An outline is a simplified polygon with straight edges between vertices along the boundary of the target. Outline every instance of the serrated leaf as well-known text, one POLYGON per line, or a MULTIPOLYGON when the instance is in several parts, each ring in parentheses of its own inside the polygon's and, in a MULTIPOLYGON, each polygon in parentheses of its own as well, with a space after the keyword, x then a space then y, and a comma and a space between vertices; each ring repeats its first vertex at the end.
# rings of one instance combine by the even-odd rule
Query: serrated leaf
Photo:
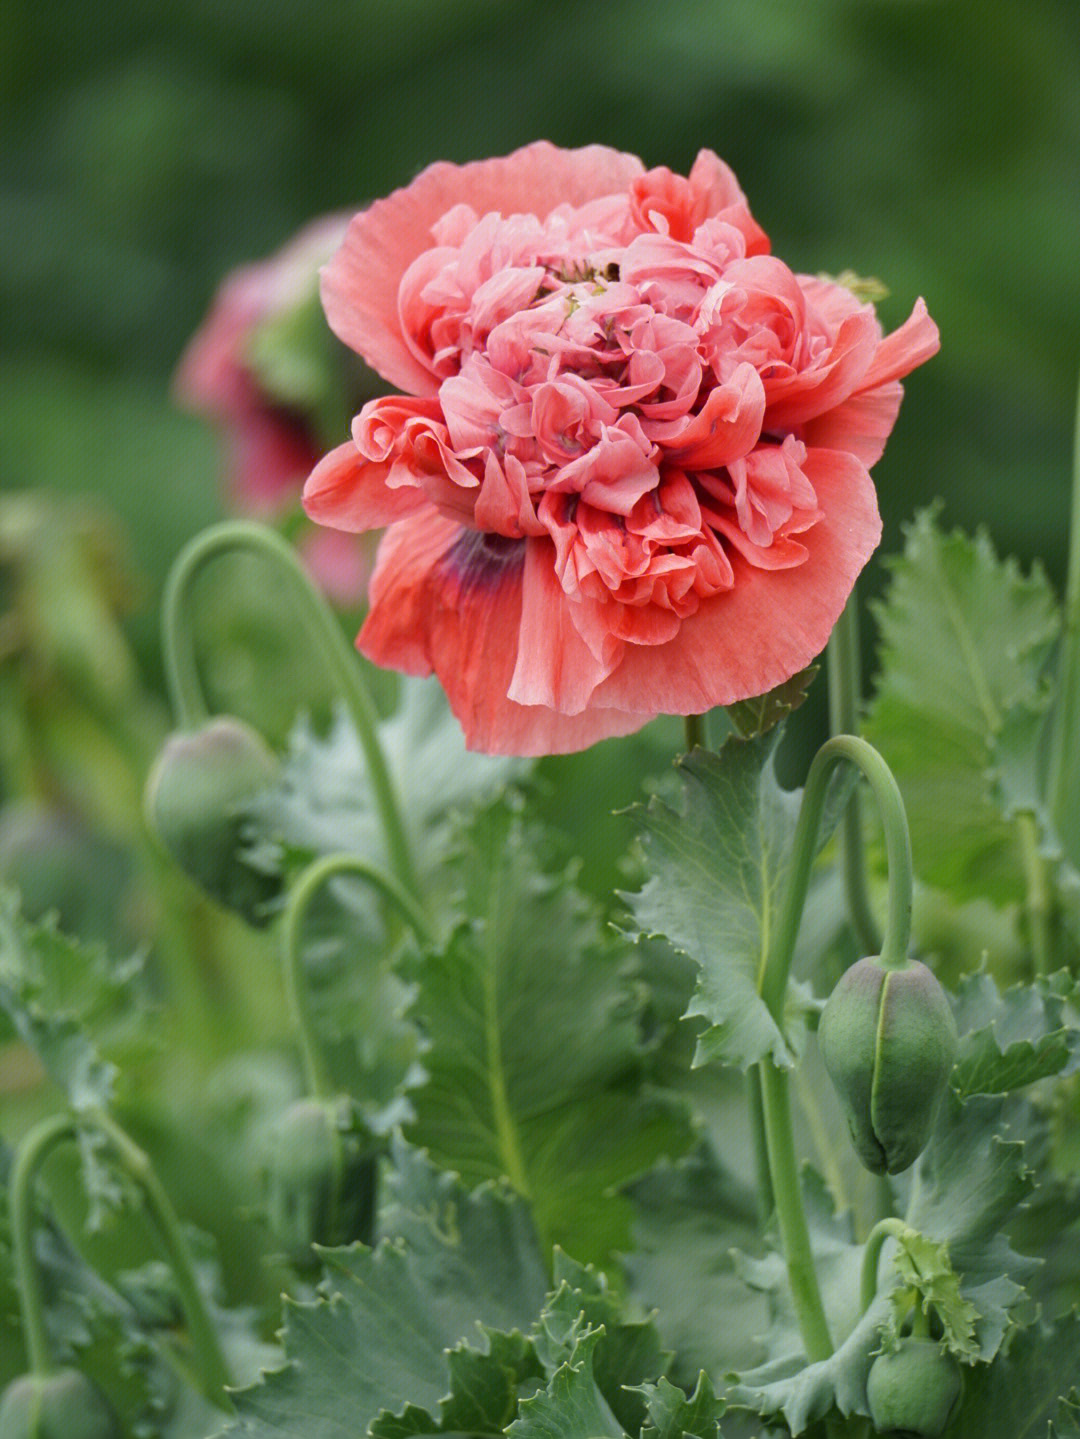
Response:
POLYGON ((452 1389, 448 1353, 463 1340, 481 1340, 483 1327, 505 1331, 528 1328, 541 1305, 546 1287, 543 1264, 521 1201, 488 1186, 472 1194, 417 1156, 400 1155, 408 1204, 400 1210, 414 1239, 424 1234, 424 1244, 384 1241, 373 1251, 361 1246, 323 1252, 329 1275, 316 1301, 287 1303, 284 1333, 285 1366, 266 1373, 260 1383, 236 1394, 238 1420, 226 1432, 281 1439, 355 1439, 377 1417, 384 1427, 392 1414, 408 1414, 414 1424, 421 1409, 429 1416, 452 1389))
POLYGON ((980 1315, 974 1305, 961 1294, 959 1277, 953 1268, 946 1245, 935 1243, 908 1226, 895 1236, 897 1247, 892 1264, 901 1281, 890 1292, 891 1317, 884 1336, 886 1347, 898 1347, 905 1322, 916 1309, 928 1316, 934 1313, 941 1324, 943 1344, 958 1358, 971 1361, 979 1358, 979 1346, 975 1339, 976 1325, 980 1315))
POLYGON ((923 879, 960 900, 984 896, 1000 904, 1023 897, 1012 814, 1037 802, 1033 760, 1042 716, 1051 700, 1044 670, 1060 624, 1051 587, 1039 569, 1025 578, 1012 560, 999 561, 986 535, 942 534, 931 510, 922 512, 909 527, 904 554, 892 562, 893 575, 886 599, 876 609, 882 637, 881 672, 865 730, 895 772, 907 808, 917 872, 923 879))
POLYGON ((6 1010, 18 1034, 32 1050, 77 1111, 109 1104, 117 1072, 110 1055, 129 1051, 141 1037, 139 1031, 148 1005, 141 989, 142 961, 137 958, 118 963, 110 959, 102 947, 86 946, 62 936, 50 923, 34 924, 20 918, 13 895, 0 892, 0 1006, 6 1010))
POLYGON ((752 739, 767 733, 805 702, 811 684, 818 673, 820 666, 813 665, 797 673, 778 687, 758 697, 741 701, 724 709, 722 713, 729 721, 734 732, 744 739, 752 739))
POLYGON ((654 1309, 661 1340, 675 1354, 672 1377, 688 1387, 701 1369, 716 1374, 749 1367, 764 1358, 761 1340, 769 1322, 766 1298, 749 1288, 737 1277, 731 1255, 733 1247, 752 1252, 758 1247, 760 1227, 755 1195, 736 1181, 706 1148, 672 1165, 660 1166, 632 1187, 635 1210, 634 1245, 624 1257, 633 1295, 645 1309, 654 1309))
POLYGON ((570 1356, 554 1373, 545 1391, 522 1401, 519 1406, 519 1416, 505 1432, 514 1439, 609 1439, 623 1439, 623 1429, 612 1413, 600 1391, 593 1372, 594 1351, 603 1337, 603 1330, 588 1330, 577 1339, 570 1356))
POLYGON ((949 1081, 960 1096, 1007 1093, 1046 1077, 1074 1069, 1080 1049, 1080 1031, 1074 1017, 1075 983, 1068 975, 1031 985, 1017 985, 1001 993, 989 973, 979 973, 963 977, 954 1005, 961 1037, 957 1061, 949 1081))
MULTIPOLYGON (((436 679, 403 678, 397 711, 378 725, 378 735, 414 851, 418 871, 425 880, 439 869, 443 857, 447 821, 453 814, 489 798, 511 780, 527 775, 531 762, 510 757, 495 757, 465 750, 463 735, 436 679)), ((292 737, 279 788, 257 801, 250 811, 261 836, 312 856, 345 851, 360 854, 384 866, 388 861, 367 775, 363 752, 346 711, 338 710, 328 735, 320 738, 306 722, 298 726, 292 737)))
POLYGON ((641 1439, 682 1439, 686 1436, 692 1436, 696 1439, 716 1439, 719 1419, 727 1406, 715 1394, 711 1380, 705 1372, 701 1372, 693 1392, 689 1397, 663 1377, 657 1384, 642 1385, 640 1391, 647 1406, 647 1422, 641 1431, 641 1439))
POLYGON ((968 1373, 960 1412, 956 1422, 958 1433, 986 1439, 1067 1439, 1077 1433, 1075 1408, 1068 1402, 1080 1371, 1080 1321, 1074 1313, 1052 1326, 1037 1325, 1017 1334, 1006 1351, 990 1365, 980 1365, 968 1373))
MULTIPOLYGON (((758 994, 770 932, 777 922, 787 876, 800 795, 780 790, 772 766, 779 730, 755 741, 728 741, 718 755, 698 750, 677 762, 683 786, 683 806, 677 811, 656 798, 638 812, 649 879, 641 891, 627 897, 642 932, 662 935, 699 964, 698 987, 688 1013, 705 1019, 710 1027, 699 1038, 696 1063, 720 1060, 744 1068, 767 1057, 784 1068, 794 1065, 798 1046, 794 1025, 783 1033, 758 994)), ((842 780, 828 806, 817 841, 823 844, 847 792, 842 780)))
POLYGON ((906 1222, 921 1234, 946 1245, 953 1269, 961 1278, 961 1292, 980 1311, 976 1329, 980 1360, 989 1361, 997 1353, 1024 1300, 1026 1283, 1039 1263, 1016 1252, 1009 1243, 1007 1226, 1035 1187, 1022 1142, 1006 1138, 1011 1129, 1007 1102, 993 1097, 974 1097, 963 1104, 949 1091, 942 1102, 929 1144, 917 1164, 906 1222))
POLYGON ((507 803, 481 811, 467 831, 461 865, 466 914, 444 948, 426 956, 415 972, 416 996, 409 1013, 428 1038, 423 1062, 429 1081, 411 1096, 415 1112, 408 1137, 429 1150, 436 1162, 459 1169, 468 1183, 504 1176, 530 1202, 545 1245, 558 1243, 582 1258, 600 1260, 628 1239, 629 1206, 615 1192, 665 1154, 685 1149, 691 1138, 684 1105, 651 1090, 647 1049, 640 1036, 641 993, 628 970, 626 942, 601 926, 598 913, 575 889, 567 872, 546 873, 536 862, 541 839, 507 803))

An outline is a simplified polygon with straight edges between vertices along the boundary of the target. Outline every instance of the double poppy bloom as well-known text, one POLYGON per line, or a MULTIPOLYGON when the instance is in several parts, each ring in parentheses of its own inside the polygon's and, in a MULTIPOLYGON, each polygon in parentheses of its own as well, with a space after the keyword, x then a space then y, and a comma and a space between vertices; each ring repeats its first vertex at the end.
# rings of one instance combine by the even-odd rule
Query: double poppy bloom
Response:
POLYGON ((371 400, 354 420, 351 439, 320 461, 304 488, 305 509, 318 522, 349 532, 385 527, 358 645, 373 661, 413 674, 437 673, 471 748, 514 755, 570 751, 638 728, 659 713, 690 714, 765 693, 801 670, 821 651, 882 530, 869 468, 880 455, 901 403, 900 379, 937 350, 938 333, 921 300, 900 330, 885 338, 873 309, 841 285, 795 274, 773 255, 731 171, 710 151, 701 151, 687 179, 601 146, 565 151, 541 141, 504 158, 458 166, 442 162, 352 219, 343 246, 323 272, 322 300, 333 331, 400 392, 371 400))

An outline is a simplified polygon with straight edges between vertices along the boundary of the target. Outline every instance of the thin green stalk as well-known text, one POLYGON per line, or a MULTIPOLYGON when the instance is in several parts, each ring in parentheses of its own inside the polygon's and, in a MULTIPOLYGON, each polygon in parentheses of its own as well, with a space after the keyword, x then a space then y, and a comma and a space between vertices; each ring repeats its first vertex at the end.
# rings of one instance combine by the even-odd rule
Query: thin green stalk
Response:
POLYGON ((818 751, 809 770, 794 837, 791 870, 774 943, 767 958, 761 986, 761 995, 776 1020, 781 1021, 790 968, 805 900, 827 785, 831 772, 843 759, 855 764, 866 777, 879 807, 885 836, 888 865, 888 901, 887 922, 879 956, 887 969, 905 965, 910 938, 913 877, 910 838, 902 798, 891 771, 873 746, 856 736, 844 735, 830 738, 818 751))
MULTIPOLYGON (((857 592, 856 588, 851 594, 829 640, 827 665, 830 729, 832 735, 853 734, 858 730, 861 702, 861 672, 858 626, 857 592)), ((863 829, 861 791, 858 787, 851 795, 840 826, 841 871, 849 920, 863 953, 874 954, 880 950, 880 931, 869 900, 868 875, 863 829)))
POLYGON ((68 1114, 58 1114, 45 1119, 27 1134, 18 1147, 13 1168, 10 1189, 10 1205, 13 1254, 16 1282, 30 1367, 34 1375, 44 1378, 54 1371, 54 1366, 45 1323, 45 1303, 40 1272, 33 1252, 33 1183, 40 1169, 55 1147, 76 1136, 75 1120, 68 1114))
POLYGON ((860 1285, 860 1312, 864 1313, 876 1296, 878 1287, 878 1270, 881 1252, 885 1242, 890 1237, 898 1237, 907 1227, 900 1218, 888 1217, 878 1222, 873 1228, 867 1238, 864 1249, 860 1285))
POLYGON ((1035 975, 1044 975, 1050 972, 1053 965, 1054 898, 1046 860, 1040 850, 1038 826, 1034 814, 1023 810, 1016 817, 1026 889, 1025 909, 1027 914, 1035 975))
POLYGON ((312 583, 291 547, 275 531, 248 521, 228 521, 208 529, 188 543, 177 558, 168 577, 163 598, 163 652, 169 691, 180 724, 195 725, 210 717, 196 662, 186 603, 194 580, 207 564, 224 553, 244 550, 275 565, 284 583, 292 588, 298 609, 325 664, 334 677, 347 704, 363 751, 393 870, 401 884, 415 897, 420 894, 401 811, 377 732, 377 718, 358 663, 326 601, 312 583))
MULTIPOLYGON (((844 735, 832 738, 820 748, 810 767, 795 832, 790 874, 775 938, 766 958, 759 991, 778 1025, 782 1025, 790 969, 806 895, 829 776, 836 765, 844 760, 856 764, 867 778, 881 811, 889 864, 889 896, 888 923, 880 954, 886 967, 898 967, 906 963, 910 932, 912 893, 912 869, 909 834, 902 799, 888 766, 873 747, 857 737, 844 735)), ((832 1347, 819 1290, 803 1205, 792 1131, 787 1073, 765 1061, 759 1065, 769 1165, 792 1296, 806 1352, 812 1360, 829 1356, 832 1347)))
POLYGON ((689 754, 695 747, 704 747, 706 742, 705 735, 705 716, 701 714, 684 715, 684 729, 686 750, 689 754))
POLYGON ((344 852, 319 858, 307 867, 290 890, 282 925, 282 953, 285 983, 291 1010, 300 1041, 308 1093, 315 1098, 329 1098, 332 1091, 331 1081, 310 1009, 301 956, 302 931, 310 904, 323 885, 333 877, 348 874, 366 881, 391 901, 421 940, 431 941, 431 931, 423 911, 402 885, 361 857, 344 852))
POLYGON ((219 1339, 197 1281, 193 1262, 177 1216, 148 1156, 105 1111, 93 1110, 92 1121, 101 1130, 125 1173, 137 1183, 145 1198, 168 1257, 187 1321, 193 1355, 204 1396, 221 1409, 231 1413, 233 1406, 225 1390, 232 1381, 219 1339))
POLYGON ((767 1144, 777 1216, 784 1250, 791 1293, 808 1359, 814 1362, 830 1357, 833 1348, 813 1261, 813 1254, 802 1200, 791 1120, 788 1072, 764 1062, 760 1067, 767 1144))
POLYGON ((1063 614, 1064 619, 1058 678, 1058 691, 1052 717, 1048 795, 1050 813, 1067 853, 1074 863, 1080 861, 1080 399, 1078 395, 1073 461, 1068 562, 1063 614))

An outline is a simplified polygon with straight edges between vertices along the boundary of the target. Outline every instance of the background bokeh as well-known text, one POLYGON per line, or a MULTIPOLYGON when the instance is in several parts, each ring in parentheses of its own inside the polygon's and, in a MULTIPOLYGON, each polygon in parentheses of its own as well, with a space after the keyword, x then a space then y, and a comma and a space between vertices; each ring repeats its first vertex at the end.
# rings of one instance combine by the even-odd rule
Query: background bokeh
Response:
POLYGON ((912 378, 896 435, 876 472, 886 519, 885 551, 898 545, 902 518, 935 495, 945 496, 947 518, 968 528, 985 521, 1000 548, 1045 559, 1060 577, 1080 328, 1080 26, 1076 1, 817 0, 813 5, 742 0, 602 0, 589 6, 562 0, 327 0, 309 9, 283 0, 109 0, 7 0, 2 38, 0 157, 0 474, 5 487, 52 487, 95 496, 124 520, 143 587, 128 623, 145 660, 153 667, 153 616, 163 573, 181 541, 220 512, 218 442, 200 422, 175 411, 168 384, 179 353, 229 268, 275 250, 313 214, 362 202, 404 182, 429 161, 496 155, 542 135, 567 146, 600 140, 685 172, 700 145, 714 147, 734 168, 777 252, 796 268, 878 275, 892 290, 880 311, 893 329, 922 292, 943 333, 942 354, 912 378))

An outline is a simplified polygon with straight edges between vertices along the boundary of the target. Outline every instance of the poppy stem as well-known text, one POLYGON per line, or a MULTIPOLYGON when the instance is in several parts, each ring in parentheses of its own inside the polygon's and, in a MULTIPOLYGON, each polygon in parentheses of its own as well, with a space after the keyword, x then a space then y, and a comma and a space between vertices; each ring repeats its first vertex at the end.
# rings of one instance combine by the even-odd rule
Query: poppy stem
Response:
POLYGON ((1068 563, 1063 612, 1064 619, 1058 673, 1058 691, 1051 719, 1049 780, 1047 792, 1051 817, 1067 854, 1074 863, 1080 862, 1080 399, 1078 395, 1073 461, 1068 563))
POLYGON ((31 1371, 42 1379, 53 1372, 54 1366, 45 1323, 45 1304, 40 1272, 34 1256, 33 1239, 33 1183, 42 1166, 57 1145, 75 1138, 76 1126, 73 1117, 66 1113, 51 1116, 38 1124, 21 1141, 14 1160, 9 1199, 13 1257, 17 1289, 31 1371))
MULTIPOLYGON (((828 687, 830 732, 834 735, 857 733, 862 697, 857 588, 853 588, 829 641, 828 650, 828 687)), ((877 953, 881 946, 880 932, 869 899, 860 789, 856 787, 852 792, 840 825, 841 870, 848 916, 861 951, 866 954, 877 953)))
POLYGON ((329 1098, 332 1084, 311 1012, 302 961, 301 943, 303 927, 310 905, 318 891, 332 878, 339 875, 351 875, 364 880, 392 902, 422 941, 431 940, 431 933, 426 918, 417 904, 399 883, 359 856, 341 852, 320 858, 304 869, 289 893, 282 924, 282 956, 285 984, 292 1015, 300 1040, 307 1091, 312 1098, 329 1098))
MULTIPOLYGON (((820 748, 810 767, 794 835, 791 867, 774 941, 768 951, 759 990, 777 1026, 783 1030, 789 975, 829 780, 834 767, 845 760, 856 765, 869 781, 881 812, 889 864, 889 899, 888 920, 880 957, 886 969, 905 965, 910 935, 913 878, 908 826, 898 787, 884 760, 868 742, 849 734, 831 738, 820 748)), ((788 1072, 766 1060, 758 1064, 771 1180, 793 1302, 807 1355, 812 1362, 832 1354, 832 1344, 818 1285, 803 1202, 791 1122, 788 1072)))
POLYGON ((420 894, 401 811, 378 736, 376 713, 355 655, 342 634, 338 621, 289 545, 270 528, 247 521, 225 521, 196 536, 179 554, 168 577, 163 598, 163 649, 168 689, 180 725, 192 726, 210 717, 197 665, 187 605, 192 584, 208 563, 226 552, 247 551, 275 566, 284 584, 292 589, 301 616, 326 666, 339 683, 363 751, 368 774, 394 872, 401 885, 413 896, 420 894))
POLYGON ((688 753, 696 747, 705 747, 706 743, 705 724, 705 716, 701 714, 692 714, 684 716, 684 729, 686 749, 688 753))

